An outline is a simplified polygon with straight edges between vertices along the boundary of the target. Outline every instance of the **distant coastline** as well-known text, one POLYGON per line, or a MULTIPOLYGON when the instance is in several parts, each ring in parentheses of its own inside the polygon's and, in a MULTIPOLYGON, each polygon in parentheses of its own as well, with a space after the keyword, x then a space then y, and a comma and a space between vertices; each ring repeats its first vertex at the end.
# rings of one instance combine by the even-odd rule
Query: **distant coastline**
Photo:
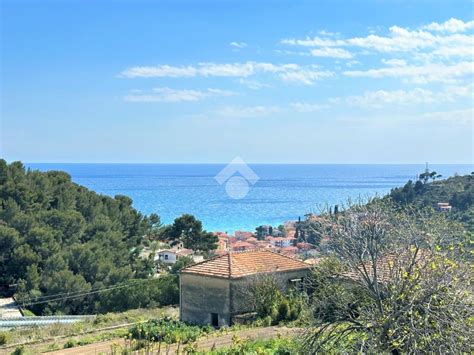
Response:
MULTIPOLYGON (((26 167, 43 171, 50 170, 62 170, 68 172, 74 181, 99 193, 113 196, 119 193, 133 198, 133 205, 144 214, 157 213, 161 216, 163 222, 170 223, 177 217, 184 213, 191 213, 201 220, 207 230, 233 233, 237 230, 254 230, 257 226, 266 224, 277 225, 289 220, 295 220, 307 213, 318 211, 318 207, 337 204, 351 198, 366 198, 387 193, 394 187, 401 186, 424 170, 424 164, 249 164, 261 178, 251 189, 247 197, 241 200, 232 200, 226 194, 224 188, 215 181, 214 177, 225 164, 164 164, 38 163, 25 163, 26 167)), ((458 174, 468 174, 474 169, 471 164, 433 164, 429 166, 446 177, 458 174)))

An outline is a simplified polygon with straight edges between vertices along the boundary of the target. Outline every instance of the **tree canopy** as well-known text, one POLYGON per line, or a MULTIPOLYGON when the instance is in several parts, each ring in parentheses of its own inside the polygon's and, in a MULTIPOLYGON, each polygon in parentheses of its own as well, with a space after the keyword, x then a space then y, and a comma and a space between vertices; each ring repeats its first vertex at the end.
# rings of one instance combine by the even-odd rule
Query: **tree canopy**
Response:
POLYGON ((198 251, 210 251, 216 249, 218 240, 217 236, 212 233, 203 230, 202 222, 196 219, 193 215, 187 214, 183 214, 183 215, 175 219, 173 224, 165 227, 162 232, 162 238, 172 244, 178 243, 182 242, 184 247, 198 251))
POLYGON ((177 288, 176 275, 172 280, 174 287, 165 280, 152 281, 151 287, 128 287, 127 292, 122 288, 134 280, 146 279, 152 274, 154 266, 152 259, 144 260, 138 256, 143 235, 156 234, 161 225, 158 215, 144 216, 132 207, 132 200, 125 196, 110 197, 98 194, 72 182, 68 173, 57 171, 43 172, 28 170, 19 162, 8 163, 0 159, 0 284, 5 285, 17 284, 17 298, 25 301, 37 314, 60 313, 83 313, 114 310, 142 306, 148 303, 166 303, 165 296, 176 302, 177 288), (156 289, 155 284, 174 290, 166 295, 160 292, 144 295, 147 289, 156 289))
POLYGON ((452 206, 452 210, 449 214, 449 218, 455 220, 459 221, 464 225, 466 229, 474 231, 474 174, 468 175, 456 176, 443 180, 434 181, 429 183, 425 176, 420 176, 420 180, 414 182, 410 180, 402 187, 393 189, 389 195, 392 200, 403 206, 410 205, 420 208, 429 206, 435 208, 439 202, 447 202, 452 206))
POLYGON ((470 235, 454 222, 448 220, 444 214, 410 208, 402 210, 394 205, 378 199, 366 205, 353 205, 342 213, 324 216, 331 245, 332 257, 317 266, 308 285, 310 296, 310 307, 313 317, 307 328, 303 345, 306 353, 322 353, 336 349, 342 352, 381 353, 471 353, 473 299, 470 281, 472 275, 469 264, 471 250, 469 244, 470 235))

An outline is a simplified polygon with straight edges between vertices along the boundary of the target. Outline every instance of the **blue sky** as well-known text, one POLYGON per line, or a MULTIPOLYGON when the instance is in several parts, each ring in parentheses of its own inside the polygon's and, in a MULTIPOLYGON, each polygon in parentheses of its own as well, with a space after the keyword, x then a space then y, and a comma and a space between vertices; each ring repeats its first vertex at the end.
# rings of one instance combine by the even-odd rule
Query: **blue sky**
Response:
POLYGON ((41 1, 3 0, 1 13, 2 47, 1 92, 2 90, 0 155, 8 160, 36 162, 228 162, 238 155, 248 162, 331 163, 473 163, 473 9, 471 1, 290 1, 117 1, 41 1))

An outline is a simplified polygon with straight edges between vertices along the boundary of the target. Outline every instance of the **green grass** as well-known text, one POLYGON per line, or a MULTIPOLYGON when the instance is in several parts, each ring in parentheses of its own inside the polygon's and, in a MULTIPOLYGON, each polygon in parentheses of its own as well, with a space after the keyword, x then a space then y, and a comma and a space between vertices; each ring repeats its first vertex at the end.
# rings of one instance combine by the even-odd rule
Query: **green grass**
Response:
POLYGON ((23 316, 28 317, 32 317, 36 316, 33 312, 27 309, 25 309, 22 311, 23 315, 23 316))
POLYGON ((274 355, 272 354, 297 354, 301 353, 299 350, 299 346, 295 339, 287 338, 277 338, 265 340, 244 341, 238 338, 235 338, 232 346, 203 352, 196 352, 199 354, 224 355, 233 354, 237 355, 244 354, 274 355))

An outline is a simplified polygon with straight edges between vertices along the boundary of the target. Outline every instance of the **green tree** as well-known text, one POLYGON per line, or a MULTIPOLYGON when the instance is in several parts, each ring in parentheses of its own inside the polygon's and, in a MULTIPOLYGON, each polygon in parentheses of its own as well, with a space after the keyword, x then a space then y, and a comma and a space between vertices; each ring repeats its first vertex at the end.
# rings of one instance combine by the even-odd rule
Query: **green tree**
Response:
POLYGON ((174 274, 178 274, 179 271, 184 268, 193 264, 194 264, 194 260, 190 257, 180 257, 176 262, 171 268, 171 273, 174 274))
MULTIPOLYGON (((8 164, 0 158, 0 284, 18 284, 17 297, 27 297, 38 314, 62 312, 85 313, 100 310, 110 311, 115 309, 107 309, 107 305, 123 309, 124 305, 110 304, 102 291, 63 301, 43 302, 45 296, 52 296, 56 293, 86 292, 92 288, 112 286, 136 278, 148 278, 153 272, 149 261, 144 262, 139 258, 137 253, 144 236, 148 235, 160 227, 159 217, 155 215, 145 217, 132 207, 132 200, 125 196, 110 197, 98 194, 72 182, 69 174, 58 171, 40 172, 27 169, 19 162, 8 164)), ((128 303, 126 307, 133 307, 133 303, 128 303)))
POLYGON ((189 248, 194 250, 205 251, 213 250, 217 248, 216 244, 218 240, 217 236, 204 230, 203 231, 202 222, 198 220, 192 215, 185 214, 180 217, 175 219, 173 224, 164 231, 164 239, 174 242, 182 242, 185 248, 189 248))
POLYGON ((446 219, 442 214, 411 210, 401 210, 376 199, 367 205, 354 205, 336 217, 332 216, 327 217, 333 226, 329 235, 334 253, 341 265, 327 273, 320 269, 316 274, 311 288, 316 291, 312 294, 310 304, 314 316, 311 326, 306 329, 304 347, 307 353, 325 352, 343 343, 348 347, 341 352, 410 353, 470 353, 470 340, 474 334, 469 320, 473 304, 469 282, 471 274, 464 255, 468 252, 462 228, 446 219))

